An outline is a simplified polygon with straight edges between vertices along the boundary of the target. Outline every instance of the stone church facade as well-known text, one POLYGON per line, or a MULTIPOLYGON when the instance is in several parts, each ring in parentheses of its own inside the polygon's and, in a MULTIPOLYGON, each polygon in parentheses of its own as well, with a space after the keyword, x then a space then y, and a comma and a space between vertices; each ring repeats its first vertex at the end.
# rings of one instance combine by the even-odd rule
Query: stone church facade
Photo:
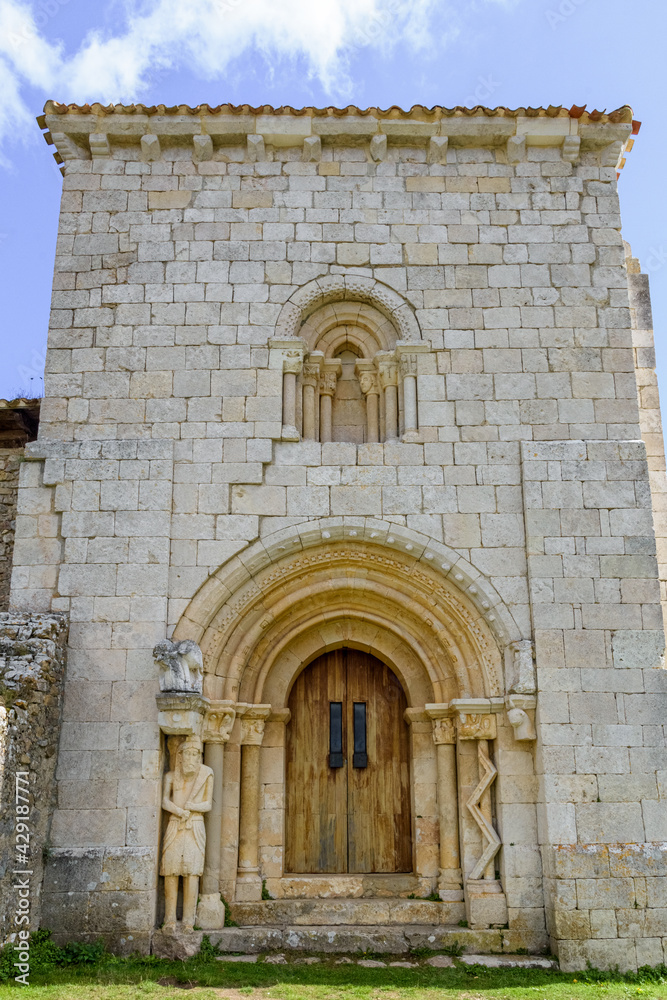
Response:
POLYGON ((65 172, 40 432, 21 467, 11 599, 12 615, 56 613, 70 622, 63 712, 41 908, 43 925, 127 951, 201 940, 201 928, 230 950, 281 947, 441 948, 454 938, 473 950, 555 952, 564 967, 660 964, 667 939, 666 683, 661 582, 665 577, 664 461, 647 283, 621 237, 616 178, 638 128, 628 107, 609 115, 574 109, 309 109, 48 105, 40 122, 65 172), (240 928, 223 928, 226 905, 240 928))

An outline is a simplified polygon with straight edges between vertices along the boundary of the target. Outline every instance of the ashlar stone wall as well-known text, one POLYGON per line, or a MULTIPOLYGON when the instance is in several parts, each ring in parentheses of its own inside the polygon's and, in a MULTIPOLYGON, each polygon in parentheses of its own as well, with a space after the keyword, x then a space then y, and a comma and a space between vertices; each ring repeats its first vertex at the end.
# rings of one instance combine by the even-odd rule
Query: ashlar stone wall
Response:
MULTIPOLYGON (((162 754, 156 716, 153 644, 184 623, 193 598, 206 581, 220 587, 220 605, 233 594, 250 544, 295 546, 313 519, 361 532, 356 519, 397 526, 417 558, 437 544, 453 553, 441 570, 477 604, 479 616, 507 624, 497 643, 504 657, 512 640, 535 641, 538 684, 537 750, 498 748, 497 810, 504 846, 500 860, 512 931, 549 936, 565 967, 658 962, 667 934, 661 900, 666 878, 663 630, 651 500, 662 494, 662 447, 638 279, 629 284, 620 226, 616 167, 633 128, 630 108, 597 119, 562 109, 483 116, 418 109, 408 113, 202 111, 72 108, 49 104, 44 118, 65 171, 41 428, 22 468, 12 598, 14 608, 67 611, 71 619, 65 709, 58 764, 58 807, 52 825, 54 914, 85 916, 87 932, 150 941, 155 903, 162 754), (395 333, 400 439, 365 443, 307 440, 303 420, 303 360, 312 365, 305 326, 315 309, 360 302, 384 317, 395 333), (94 891, 65 900, 62 874, 74 851, 117 867, 121 919, 117 932, 102 915, 94 891), (405 421, 415 398, 418 427, 405 421), (643 891, 647 864, 654 882, 643 891)), ((278 861, 265 790, 261 856, 278 861)))

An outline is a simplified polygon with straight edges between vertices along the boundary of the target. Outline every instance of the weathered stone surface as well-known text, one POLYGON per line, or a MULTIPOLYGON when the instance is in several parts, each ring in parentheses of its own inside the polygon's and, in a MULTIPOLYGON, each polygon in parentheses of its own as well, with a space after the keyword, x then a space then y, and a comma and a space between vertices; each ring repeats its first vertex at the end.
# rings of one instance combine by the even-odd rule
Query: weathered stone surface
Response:
POLYGON ((173 738, 203 723, 171 706, 171 725, 155 711, 159 674, 150 653, 159 642, 196 643, 203 653, 203 695, 238 716, 227 732, 209 727, 206 751, 216 781, 208 823, 203 896, 216 904, 206 923, 222 922, 219 891, 242 927, 210 931, 243 950, 442 949, 457 940, 471 954, 555 950, 571 965, 610 962, 617 943, 627 966, 657 954, 665 929, 666 682, 662 602, 667 603, 667 559, 664 464, 647 284, 621 242, 615 169, 631 120, 593 122, 566 113, 450 116, 443 111, 360 115, 323 113, 46 115, 66 164, 40 437, 26 448, 16 506, 12 607, 70 614, 69 657, 44 903, 50 924, 100 935, 122 951, 132 937, 145 949, 165 907, 159 866, 161 782, 173 738), (304 664, 343 646, 377 654, 400 678, 408 708, 413 875, 287 875, 285 762, 291 686, 304 664))
MULTIPOLYGON (((0 944, 25 924, 15 922, 21 914, 14 870, 29 870, 28 880, 30 884, 30 906, 31 926, 39 926, 42 897, 41 886, 44 871, 44 846, 47 842, 52 813, 56 803, 56 769, 68 624, 67 616, 60 614, 23 614, 1 613, 0 621, 0 944)), ((68 889, 86 891, 88 883, 74 877, 68 889)), ((93 862, 93 870, 87 873, 98 883, 101 873, 93 862)))

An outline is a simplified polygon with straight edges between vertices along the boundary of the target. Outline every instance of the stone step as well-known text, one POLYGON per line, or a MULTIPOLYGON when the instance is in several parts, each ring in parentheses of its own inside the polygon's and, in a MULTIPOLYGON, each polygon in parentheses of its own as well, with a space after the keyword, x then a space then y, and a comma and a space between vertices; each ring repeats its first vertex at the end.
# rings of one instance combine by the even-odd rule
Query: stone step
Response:
MULTIPOLYGON (((259 926, 232 927, 207 932, 212 943, 217 944, 223 953, 253 954, 276 951, 350 954, 369 952, 396 955, 408 953, 413 949, 427 949, 433 951, 442 951, 453 946, 464 954, 500 956, 521 948, 534 953, 547 951, 547 935, 528 931, 488 930, 475 930, 453 926, 419 924, 350 926, 339 925, 259 926)), ((533 957, 512 955, 511 961, 528 962, 533 957)))
POLYGON ((465 920, 465 908, 463 902, 441 902, 395 898, 326 899, 270 900, 251 903, 235 903, 230 905, 230 915, 238 924, 243 926, 334 925, 376 926, 401 925, 458 925, 459 920, 465 920))

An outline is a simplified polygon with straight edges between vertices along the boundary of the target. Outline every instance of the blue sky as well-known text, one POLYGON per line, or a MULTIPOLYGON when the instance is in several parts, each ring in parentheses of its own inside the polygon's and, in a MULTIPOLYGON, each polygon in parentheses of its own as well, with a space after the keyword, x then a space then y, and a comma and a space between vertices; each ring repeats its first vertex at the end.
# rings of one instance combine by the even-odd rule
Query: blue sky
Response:
POLYGON ((0 398, 41 386, 61 181, 61 176, 34 120, 48 97, 64 102, 222 103, 387 106, 480 104, 518 106, 559 104, 611 110, 628 102, 643 125, 620 181, 624 235, 650 275, 662 400, 667 400, 667 347, 661 334, 667 321, 667 204, 662 177, 666 153, 664 44, 667 15, 664 4, 641 0, 470 0, 115 0, 97 4, 79 0, 0 1, 0 398))

